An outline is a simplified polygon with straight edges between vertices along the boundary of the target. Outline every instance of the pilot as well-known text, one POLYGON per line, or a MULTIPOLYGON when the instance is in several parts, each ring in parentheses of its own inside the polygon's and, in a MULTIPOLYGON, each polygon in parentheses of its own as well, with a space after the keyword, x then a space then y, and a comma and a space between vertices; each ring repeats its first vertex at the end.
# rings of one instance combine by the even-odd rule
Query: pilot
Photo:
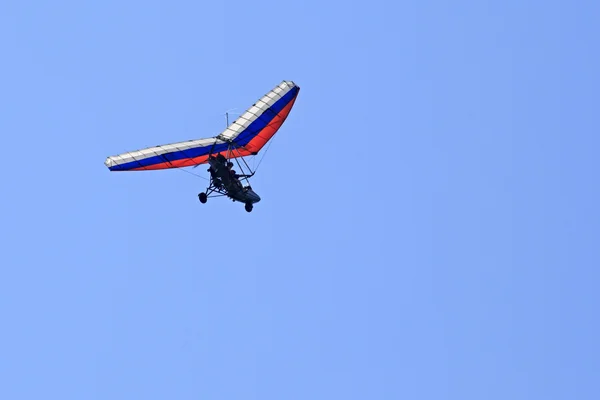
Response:
POLYGON ((232 162, 228 162, 227 165, 228 171, 232 180, 240 187, 242 186, 241 182, 239 181, 239 177, 240 177, 233 168, 233 164, 232 162))

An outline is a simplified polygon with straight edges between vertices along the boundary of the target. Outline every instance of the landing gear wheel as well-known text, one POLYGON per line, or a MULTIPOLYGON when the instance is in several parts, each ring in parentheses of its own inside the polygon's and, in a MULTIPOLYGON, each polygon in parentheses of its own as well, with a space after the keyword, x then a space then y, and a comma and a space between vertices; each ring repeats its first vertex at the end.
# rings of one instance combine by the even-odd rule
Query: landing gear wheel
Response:
POLYGON ((205 203, 207 202, 207 194, 203 192, 198 195, 199 199, 200 202, 204 204, 205 203))
POLYGON ((251 212, 253 208, 253 207, 252 203, 246 203, 245 205, 245 209, 247 212, 251 212))

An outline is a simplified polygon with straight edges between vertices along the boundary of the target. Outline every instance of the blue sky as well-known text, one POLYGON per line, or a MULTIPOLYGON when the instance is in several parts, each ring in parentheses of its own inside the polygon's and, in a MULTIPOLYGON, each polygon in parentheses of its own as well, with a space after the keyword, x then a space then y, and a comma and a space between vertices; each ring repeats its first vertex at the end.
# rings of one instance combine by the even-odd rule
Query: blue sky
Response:
POLYGON ((599 4, 589 1, 505 1, 307 2, 194 2, 190 1, 4 2, 0 6, 0 129, 3 141, 0 306, 0 397, 8 399, 283 399, 596 399, 600 367, 598 304, 600 217, 598 183, 599 4), (135 173, 110 173, 102 163, 107 156, 148 146, 215 135, 225 127, 224 112, 234 108, 240 112, 285 78, 302 87, 296 104, 251 182, 263 199, 249 215, 241 205, 217 198, 201 205, 195 196, 207 186, 204 180, 177 170, 135 173))

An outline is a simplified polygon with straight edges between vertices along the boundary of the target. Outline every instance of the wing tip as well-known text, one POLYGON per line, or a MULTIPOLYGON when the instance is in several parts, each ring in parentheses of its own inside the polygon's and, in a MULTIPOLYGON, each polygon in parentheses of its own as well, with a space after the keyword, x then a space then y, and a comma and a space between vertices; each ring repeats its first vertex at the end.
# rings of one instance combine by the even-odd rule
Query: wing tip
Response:
POLYGON ((281 87, 282 85, 282 88, 288 87, 289 88, 299 87, 296 83, 295 81, 291 80, 285 80, 284 78, 280 84, 281 87))
POLYGON ((104 162, 104 164, 110 171, 114 171, 117 164, 114 159, 113 157, 107 157, 104 162))

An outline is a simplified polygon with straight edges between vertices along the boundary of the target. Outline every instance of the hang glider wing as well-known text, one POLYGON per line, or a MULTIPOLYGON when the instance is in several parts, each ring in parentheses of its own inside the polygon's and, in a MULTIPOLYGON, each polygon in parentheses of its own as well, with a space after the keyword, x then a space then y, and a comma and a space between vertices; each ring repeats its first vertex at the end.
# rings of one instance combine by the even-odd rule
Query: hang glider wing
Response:
POLYGON ((284 81, 260 99, 220 134, 214 137, 162 145, 125 153, 107 158, 104 164, 112 171, 128 171, 151 170, 186 167, 199 165, 207 162, 209 154, 215 155, 219 153, 230 157, 240 157, 257 154, 279 129, 289 114, 299 92, 299 88, 294 82, 284 81))

